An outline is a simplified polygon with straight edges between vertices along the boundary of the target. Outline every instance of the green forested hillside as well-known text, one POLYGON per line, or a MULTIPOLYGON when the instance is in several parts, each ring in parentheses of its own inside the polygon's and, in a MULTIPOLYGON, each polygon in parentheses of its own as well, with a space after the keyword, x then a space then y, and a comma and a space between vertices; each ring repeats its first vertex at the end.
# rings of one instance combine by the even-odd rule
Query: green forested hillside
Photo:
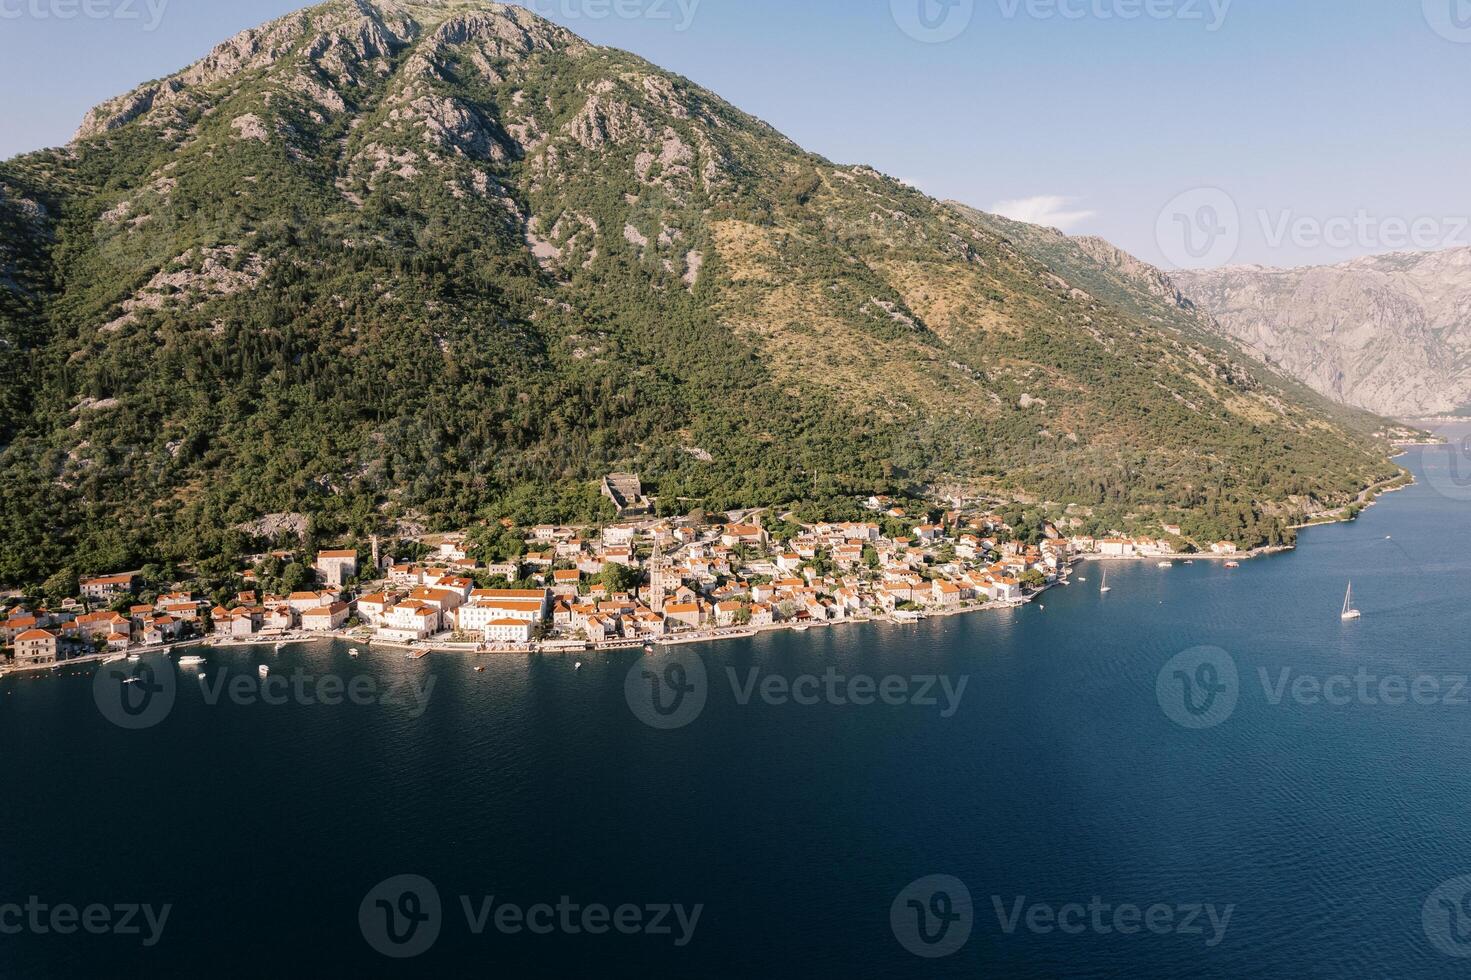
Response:
POLYGON ((1052 502, 1106 517, 1196 510, 1245 540, 1292 514, 1350 500, 1362 486, 1396 472, 1362 416, 1344 416, 1215 339, 1180 328, 1139 297, 1099 289, 1100 266, 1055 262, 988 223, 873 172, 816 158, 711 93, 625 53, 591 46, 521 8, 469 2, 405 3, 332 0, 230 40, 193 67, 94 109, 71 145, 0 163, 0 583, 34 582, 67 565, 78 572, 232 556, 255 545, 239 527, 269 514, 306 513, 321 536, 467 524, 481 518, 588 519, 602 510, 590 481, 613 468, 639 471, 667 511, 757 505, 939 483, 1052 502))

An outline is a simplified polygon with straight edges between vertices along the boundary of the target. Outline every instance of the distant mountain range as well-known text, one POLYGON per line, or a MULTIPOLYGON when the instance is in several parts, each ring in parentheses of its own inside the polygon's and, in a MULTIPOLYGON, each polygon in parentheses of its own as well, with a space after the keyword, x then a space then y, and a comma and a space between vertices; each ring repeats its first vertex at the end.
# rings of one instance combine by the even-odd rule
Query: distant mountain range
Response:
POLYGON ((1361 258, 1336 266, 1284 270, 1252 266, 1170 274, 1185 296, 1217 319, 1227 332, 1276 366, 1337 401, 1393 417, 1419 417, 1451 413, 1471 406, 1471 247, 1429 253, 1403 253, 1361 258))
POLYGON ((69 145, 0 163, 0 582, 30 582, 68 564, 81 572, 190 561, 228 570, 274 514, 317 539, 493 519, 590 521, 608 516, 596 482, 607 472, 638 473, 665 512, 849 499, 854 494, 943 486, 1055 504, 1102 528, 1164 515, 1195 515, 1199 533, 1260 543, 1293 516, 1355 499, 1361 488, 1391 474, 1381 420, 1334 404, 1247 355, 1162 276, 1110 247, 938 202, 867 167, 835 164, 808 152, 715 94, 628 53, 595 46, 518 6, 459 0, 332 0, 238 35, 192 66, 96 107, 69 145))

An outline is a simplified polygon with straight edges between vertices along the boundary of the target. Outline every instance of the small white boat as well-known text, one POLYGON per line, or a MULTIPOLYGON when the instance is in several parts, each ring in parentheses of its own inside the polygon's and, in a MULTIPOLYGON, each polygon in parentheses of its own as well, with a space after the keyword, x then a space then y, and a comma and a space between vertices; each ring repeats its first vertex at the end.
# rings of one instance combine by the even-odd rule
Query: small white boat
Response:
POLYGON ((205 663, 205 659, 201 656, 186 656, 180 658, 178 663, 182 667, 197 666, 205 663))
POLYGON ((1352 594, 1352 583, 1349 583, 1348 590, 1344 602, 1341 618, 1344 621, 1348 621, 1357 620, 1362 618, 1362 612, 1353 607, 1352 594))
POLYGON ((1240 562, 1234 560, 1226 562, 1226 568, 1231 569, 1238 569, 1241 567, 1240 562))
POLYGON ((279 654, 285 646, 284 642, 277 642, 274 647, 274 652, 279 654))
POLYGON ((140 678, 136 677, 128 677, 123 682, 125 685, 136 684, 140 682, 140 678))
POLYGON ((1175 564, 1171 561, 1166 560, 1164 561, 1160 561, 1157 563, 1157 567, 1162 568, 1173 568, 1175 564))
POLYGON ((263 664, 258 667, 258 673, 261 678, 266 678, 270 672, 270 666, 263 664))
POLYGON ((1107 585, 1107 573, 1105 568, 1103 574, 1101 584, 1100 592, 1105 594, 1111 592, 1112 588, 1107 585))
POLYGON ((793 629, 796 632, 803 633, 811 629, 810 625, 803 624, 794 626, 793 629))
POLYGON ((350 658, 357 659, 360 655, 360 650, 354 647, 349 650, 350 658))
POLYGON ((574 671, 580 671, 583 665, 581 662, 577 662, 574 667, 574 671))
POLYGON ((127 660, 130 661, 138 661, 141 659, 141 655, 135 653, 128 655, 127 660))

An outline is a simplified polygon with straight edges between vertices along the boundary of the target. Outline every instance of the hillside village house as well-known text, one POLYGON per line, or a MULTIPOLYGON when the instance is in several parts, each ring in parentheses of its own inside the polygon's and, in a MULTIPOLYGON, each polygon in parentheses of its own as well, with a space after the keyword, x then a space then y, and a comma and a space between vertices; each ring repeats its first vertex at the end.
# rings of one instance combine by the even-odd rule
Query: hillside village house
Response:
POLYGON ((311 610, 332 604, 336 599, 336 595, 330 592, 297 592, 291 594, 287 599, 287 603, 299 616, 311 610))
POLYGON ((356 551, 344 550, 319 552, 316 567, 324 583, 330 586, 342 588, 348 580, 356 576, 358 569, 358 559, 356 551))
POLYGON ((349 603, 338 601, 326 606, 320 606, 307 610, 300 615, 303 630, 315 632, 326 632, 338 629, 347 623, 350 615, 349 603))
POLYGON ((578 595, 582 572, 576 569, 571 570, 561 570, 553 572, 553 590, 555 595, 565 597, 574 597, 578 595))
POLYGON ((674 621, 690 628, 698 628, 704 618, 701 603, 697 601, 673 603, 666 604, 664 611, 666 621, 674 621))
POLYGON ((121 573, 112 575, 84 579, 80 583, 82 595, 87 599, 94 602, 108 602, 120 596, 127 595, 135 590, 139 577, 134 573, 121 573))
POLYGON ((533 623, 526 620, 506 618, 494 620, 486 624, 482 630, 486 643, 506 643, 522 645, 529 644, 532 638, 533 623))
POLYGON ((717 603, 714 608, 716 625, 723 628, 733 626, 746 608, 745 603, 735 600, 730 600, 717 603))
POLYGON ((297 614, 289 605, 277 604, 266 609, 261 620, 261 627, 262 631, 279 632, 287 632, 294 628, 298 620, 297 614))
POLYGON ((397 601, 401 597, 396 594, 380 592, 361 597, 357 603, 358 614, 360 619, 369 625, 376 626, 381 625, 387 612, 397 601))
MULTIPOLYGON (((80 616, 75 621, 77 626, 82 633, 91 636, 106 636, 116 633, 132 633, 135 622, 117 613, 109 611, 103 611, 80 616)), ((135 625, 141 627, 144 617, 139 617, 135 625)), ((153 609, 147 606, 147 611, 150 615, 153 609)))
POLYGON ((395 605, 386 611, 378 636, 391 642, 409 642, 423 640, 441 631, 441 614, 438 608, 416 600, 410 599, 395 605))
POLYGON ((252 607, 242 607, 232 610, 217 606, 211 614, 215 632, 229 636, 242 637, 254 635, 260 630, 264 613, 263 609, 252 607))
POLYGON ((57 662, 59 650, 59 640, 56 634, 43 629, 32 629, 18 635, 15 641, 15 664, 21 667, 32 667, 53 664, 57 662))
POLYGON ((533 625, 544 620, 544 606, 537 600, 507 600, 490 600, 478 601, 459 608, 456 615, 457 628, 462 632, 484 631, 491 623, 503 620, 515 620, 533 625))
POLYGON ((762 527, 755 525, 733 524, 725 528, 720 539, 721 544, 728 548, 734 548, 738 546, 757 547, 762 547, 766 545, 767 537, 766 533, 762 527))

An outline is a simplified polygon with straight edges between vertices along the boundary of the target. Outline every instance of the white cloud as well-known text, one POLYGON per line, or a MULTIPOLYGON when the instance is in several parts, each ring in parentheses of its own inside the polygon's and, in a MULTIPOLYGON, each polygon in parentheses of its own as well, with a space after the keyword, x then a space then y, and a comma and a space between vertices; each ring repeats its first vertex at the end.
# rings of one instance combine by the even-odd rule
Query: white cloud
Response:
POLYGON ((1014 220, 1051 227, 1066 231, 1095 216, 1098 212, 1091 210, 1067 210, 1080 199, 1054 195, 1043 195, 1028 198, 998 202, 989 209, 994 213, 1014 220))

